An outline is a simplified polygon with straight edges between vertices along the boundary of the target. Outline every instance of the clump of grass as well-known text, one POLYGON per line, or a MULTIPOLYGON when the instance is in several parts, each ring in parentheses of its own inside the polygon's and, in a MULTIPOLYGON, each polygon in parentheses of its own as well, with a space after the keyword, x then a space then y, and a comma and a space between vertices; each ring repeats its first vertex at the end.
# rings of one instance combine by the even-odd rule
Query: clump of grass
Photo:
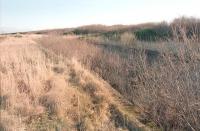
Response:
POLYGON ((6 36, 0 36, 0 42, 1 42, 6 39, 6 36))
POLYGON ((120 42, 125 45, 130 45, 135 44, 133 43, 137 40, 134 34, 132 33, 123 33, 120 37, 120 42))

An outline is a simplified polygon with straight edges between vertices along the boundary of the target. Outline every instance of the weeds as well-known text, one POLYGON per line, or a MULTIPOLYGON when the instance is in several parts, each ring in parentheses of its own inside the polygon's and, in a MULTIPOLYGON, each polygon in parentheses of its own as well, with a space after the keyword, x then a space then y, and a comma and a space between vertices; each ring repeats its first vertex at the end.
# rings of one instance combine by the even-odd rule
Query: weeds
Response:
MULTIPOLYGON (((180 44, 173 42, 168 42, 154 48, 157 50, 145 49, 145 46, 141 48, 137 48, 140 42, 136 42, 134 46, 116 46, 118 45, 103 46, 103 44, 89 44, 88 43, 76 43, 78 47, 79 55, 70 53, 70 56, 77 57, 85 66, 98 74, 125 97, 137 105, 142 109, 144 114, 141 117, 141 121, 147 121, 147 124, 154 123, 163 130, 199 130, 200 126, 199 111, 199 106, 198 101, 200 100, 199 87, 200 84, 198 78, 200 77, 199 66, 200 65, 198 47, 197 45, 184 43, 180 44), (173 44, 176 48, 175 52, 167 48, 173 44), (167 50, 162 50, 166 48, 167 50)), ((63 52, 59 52, 70 58, 66 53, 72 49, 75 50, 72 46, 62 45, 63 52)), ((55 49, 48 46, 49 49, 55 50, 55 49)), ((61 48, 58 46, 55 48, 61 48)))

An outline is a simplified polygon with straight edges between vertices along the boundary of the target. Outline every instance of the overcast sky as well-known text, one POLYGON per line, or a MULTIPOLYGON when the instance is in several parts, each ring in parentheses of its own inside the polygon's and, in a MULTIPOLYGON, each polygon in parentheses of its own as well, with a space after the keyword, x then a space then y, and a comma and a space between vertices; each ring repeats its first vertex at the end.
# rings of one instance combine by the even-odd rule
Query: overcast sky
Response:
POLYGON ((30 30, 47 29, 55 28, 74 27, 82 25, 95 24, 104 24, 108 25, 119 24, 135 24, 149 22, 170 21, 175 18, 181 16, 192 16, 200 18, 200 0, 0 0, 0 29, 6 31, 30 30))

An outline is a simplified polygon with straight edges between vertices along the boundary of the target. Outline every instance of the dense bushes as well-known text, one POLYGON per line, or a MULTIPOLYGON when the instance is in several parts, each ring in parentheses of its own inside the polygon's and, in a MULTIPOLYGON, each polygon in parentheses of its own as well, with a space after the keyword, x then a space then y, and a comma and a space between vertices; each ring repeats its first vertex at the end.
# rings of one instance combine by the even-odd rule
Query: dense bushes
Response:
POLYGON ((135 34, 138 40, 145 41, 150 41, 163 40, 167 40, 172 38, 172 32, 170 26, 164 23, 161 23, 151 28, 141 29, 135 32, 135 34))
POLYGON ((74 30, 73 31, 74 34, 78 35, 82 35, 95 34, 101 36, 106 39, 110 40, 114 40, 116 41, 120 40, 121 35, 125 33, 134 33, 137 39, 141 41, 167 41, 171 40, 182 41, 186 41, 186 39, 192 39, 197 41, 198 40, 199 42, 200 32, 200 19, 182 17, 176 19, 170 23, 163 22, 155 24, 140 25, 130 26, 112 26, 94 25, 81 27, 74 30))
POLYGON ((172 22, 168 24, 164 22, 165 23, 159 23, 156 25, 146 28, 141 28, 134 32, 138 40, 145 41, 151 41, 164 40, 166 41, 171 40, 182 41, 186 42, 189 40, 195 41, 199 41, 200 39, 200 20, 195 18, 192 18, 182 17, 176 19, 172 22))
POLYGON ((160 53, 162 52, 153 52, 150 50, 146 50, 124 49, 119 52, 112 47, 110 49, 106 49, 101 53, 96 55, 90 59, 91 64, 90 65, 91 69, 99 74, 103 78, 111 84, 113 88, 117 89, 121 93, 128 99, 138 105, 145 110, 142 120, 148 123, 148 122, 152 121, 156 123, 161 129, 166 130, 200 130, 200 117, 199 119, 200 114, 199 110, 200 106, 197 101, 200 101, 199 83, 198 79, 200 76, 200 68, 198 58, 199 60, 198 54, 200 53, 193 50, 188 51, 181 48, 177 55, 172 52, 160 53))
POLYGON ((183 17, 182 18, 178 18, 173 21, 170 25, 171 29, 172 27, 173 35, 175 40, 183 41, 187 41, 187 39, 189 39, 195 41, 199 41, 200 39, 200 19, 193 18, 189 18, 183 17))
POLYGON ((157 33, 152 29, 144 29, 142 30, 136 31, 135 34, 138 40, 151 41, 155 41, 157 36, 157 33))
MULTIPOLYGON (((194 44, 188 45, 185 43, 180 44, 173 42, 176 52, 170 50, 163 52, 159 48, 155 51, 143 48, 144 49, 138 49, 134 47, 129 48, 129 46, 105 45, 102 43, 95 47, 95 43, 91 44, 83 43, 75 41, 71 41, 76 45, 71 44, 56 44, 55 46, 49 45, 47 47, 56 51, 76 57, 88 68, 95 72, 110 84, 114 88, 120 92, 123 96, 137 105, 143 110, 143 114, 141 117, 141 121, 147 124, 153 122, 159 127, 164 130, 200 130, 200 111, 199 113, 200 105, 199 103, 200 99, 200 88, 199 90, 200 81, 198 80, 200 76, 199 46, 194 46, 194 44)), ((166 42, 163 46, 170 46, 171 43, 166 42)), ((138 45, 142 43, 134 43, 138 45)), ((62 41, 58 42, 62 43, 62 41)))
MULTIPOLYGON (((143 114, 140 120, 147 124, 153 121, 159 127, 163 130, 180 130, 191 131, 200 130, 200 103, 199 105, 200 97, 200 80, 199 82, 200 74, 200 46, 198 43, 198 35, 199 30, 198 21, 193 21, 197 24, 186 24, 180 19, 180 21, 174 20, 175 24, 160 24, 153 27, 140 30, 138 30, 141 40, 149 42, 141 42, 135 41, 135 46, 116 45, 107 43, 100 43, 95 48, 95 42, 91 44, 83 43, 85 44, 78 43, 76 47, 81 52, 79 57, 83 64, 95 72, 110 84, 114 88, 120 92, 123 96, 137 105, 142 109, 143 114), (140 43, 144 43, 147 45, 152 45, 148 43, 156 43, 158 48, 154 50, 149 50, 146 45, 142 48, 137 48, 140 43), (93 51, 89 53, 83 52, 83 50, 93 51), (164 42, 164 40, 168 40, 169 38, 171 42, 164 42), (87 48, 83 49, 83 45, 87 45, 87 48), (170 47, 167 51, 163 49, 170 47), (151 42, 159 40, 161 42, 151 42), (175 39, 177 35, 179 39, 175 39), (193 27, 195 31, 192 31, 193 27)), ((132 38, 131 34, 122 33, 116 35, 118 39, 125 42, 132 38)), ((69 53, 73 56, 73 52, 69 53)), ((114 31, 112 35, 115 35, 114 31)))

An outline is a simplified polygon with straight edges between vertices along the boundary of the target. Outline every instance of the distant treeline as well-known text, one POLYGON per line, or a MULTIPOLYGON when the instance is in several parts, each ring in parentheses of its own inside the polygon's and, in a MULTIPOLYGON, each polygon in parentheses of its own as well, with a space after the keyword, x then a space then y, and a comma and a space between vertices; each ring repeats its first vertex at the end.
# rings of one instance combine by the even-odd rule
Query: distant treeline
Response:
POLYGON ((192 18, 183 17, 175 19, 170 23, 165 22, 157 23, 152 23, 136 25, 117 25, 113 26, 93 25, 80 27, 75 29, 71 32, 64 33, 67 34, 86 35, 92 35, 90 34, 96 35, 100 35, 106 38, 119 38, 122 33, 128 32, 134 34, 137 39, 143 41, 148 41, 167 40, 175 40, 184 41, 188 39, 199 40, 200 34, 200 20, 196 18, 192 18))

